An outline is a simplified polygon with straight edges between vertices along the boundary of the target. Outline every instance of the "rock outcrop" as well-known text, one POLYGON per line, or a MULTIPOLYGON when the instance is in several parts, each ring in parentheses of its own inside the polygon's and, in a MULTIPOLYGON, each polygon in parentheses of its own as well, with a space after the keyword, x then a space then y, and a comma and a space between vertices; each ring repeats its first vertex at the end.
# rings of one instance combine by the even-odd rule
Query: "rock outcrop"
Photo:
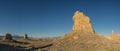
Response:
POLYGON ((95 32, 93 28, 90 20, 88 16, 84 15, 82 12, 76 11, 73 17, 74 24, 72 30, 74 32, 82 32, 95 33, 95 32))
POLYGON ((3 40, 13 40, 12 35, 9 33, 7 33, 3 38, 3 40))
POLYGON ((27 34, 25 32, 24 37, 24 39, 27 40, 28 38, 27 34))
POLYGON ((120 33, 116 34, 115 35, 114 31, 113 29, 110 36, 109 36, 111 40, 120 41, 120 33))
POLYGON ((116 39, 120 41, 120 33, 118 33, 116 38, 118 38, 116 39))
POLYGON ((88 36, 96 34, 95 33, 95 32, 92 26, 90 18, 81 12, 77 11, 76 11, 73 16, 73 24, 72 31, 68 34, 62 36, 61 39, 63 39, 69 37, 73 37, 73 39, 79 39, 79 36, 88 36))
POLYGON ((112 44, 110 40, 107 38, 103 36, 96 33, 93 28, 90 20, 89 17, 85 16, 82 12, 76 11, 73 17, 74 25, 73 24, 72 32, 69 33, 64 35, 59 39, 54 41, 54 46, 51 47, 54 48, 49 50, 53 51, 51 50, 56 51, 81 51, 79 50, 84 51, 110 51, 111 49, 109 48, 112 48, 111 45, 112 44))
POLYGON ((112 29, 111 35, 111 39, 115 39, 114 29, 113 31, 112 29))

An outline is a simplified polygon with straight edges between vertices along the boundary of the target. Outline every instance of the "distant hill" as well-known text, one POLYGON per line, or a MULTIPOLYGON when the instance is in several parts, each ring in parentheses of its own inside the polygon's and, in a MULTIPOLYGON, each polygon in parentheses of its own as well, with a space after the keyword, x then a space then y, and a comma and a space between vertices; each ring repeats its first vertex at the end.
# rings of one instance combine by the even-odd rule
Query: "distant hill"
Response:
POLYGON ((4 38, 2 37, 4 36, 0 36, 0 39, 4 38))
MULTIPOLYGON (((43 37, 45 38, 41 37, 37 38, 31 37, 28 38, 33 39, 59 39, 61 37, 43 37)), ((15 35, 13 35, 13 38, 18 39, 25 38, 23 36, 15 35)), ((0 38, 1 39, 5 36, 1 35, 0 38)))
MULTIPOLYGON (((23 36, 14 35, 13 38, 15 38, 20 39, 18 38, 23 38, 23 36)), ((0 36, 0 40, 1 39, 5 36, 0 36)))
POLYGON ((17 39, 22 38, 23 38, 23 36, 15 35, 13 35, 13 38, 19 38, 17 39))

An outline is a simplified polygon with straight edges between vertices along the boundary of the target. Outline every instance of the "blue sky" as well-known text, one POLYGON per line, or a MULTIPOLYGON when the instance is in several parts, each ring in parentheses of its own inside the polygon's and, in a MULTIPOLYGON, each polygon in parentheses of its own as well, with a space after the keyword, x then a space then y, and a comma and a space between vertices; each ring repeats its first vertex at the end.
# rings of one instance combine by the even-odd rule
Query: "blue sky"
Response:
POLYGON ((23 35, 25 33, 29 34, 30 36, 37 37, 49 37, 60 36, 66 33, 69 33, 72 29, 73 24, 72 17, 75 11, 79 10, 80 11, 84 13, 88 16, 89 16, 92 22, 94 28, 97 33, 106 35, 110 35, 110 34, 113 28, 114 29, 116 34, 120 32, 120 1, 118 0, 0 0, 0 34, 3 35, 7 32, 9 32, 14 35, 23 35))

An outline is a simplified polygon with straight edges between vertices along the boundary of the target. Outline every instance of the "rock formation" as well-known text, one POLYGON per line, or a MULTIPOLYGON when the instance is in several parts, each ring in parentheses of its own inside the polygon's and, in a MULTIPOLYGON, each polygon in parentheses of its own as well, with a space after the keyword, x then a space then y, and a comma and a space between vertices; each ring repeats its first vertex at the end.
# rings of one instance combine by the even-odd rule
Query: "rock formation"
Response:
POLYGON ((26 33, 24 35, 24 39, 28 39, 28 37, 26 33))
POLYGON ((60 38, 62 39, 68 37, 66 36, 70 37, 70 36, 74 38, 72 39, 78 39, 79 37, 77 36, 84 36, 82 35, 86 36, 85 35, 87 36, 95 34, 95 32, 92 26, 90 18, 82 13, 83 12, 76 11, 73 16, 73 24, 72 31, 68 34, 65 35, 60 38))
POLYGON ((76 11, 73 17, 74 24, 72 30, 74 32, 83 32, 94 33, 93 26, 92 28, 91 22, 88 16, 84 15, 82 12, 76 11))
POLYGON ((120 40, 120 33, 118 33, 115 37, 119 42, 120 40))
POLYGON ((9 33, 7 33, 3 38, 3 40, 13 40, 12 37, 13 36, 9 33))
POLYGON ((69 33, 64 35, 59 39, 54 41, 55 42, 53 47, 52 45, 52 48, 54 48, 49 50, 58 51, 81 51, 79 50, 84 51, 110 51, 105 49, 106 47, 107 49, 111 48, 111 45, 109 44, 112 44, 110 40, 109 42, 109 39, 103 36, 96 33, 93 28, 90 20, 89 17, 85 16, 82 12, 76 11, 73 17, 74 24, 72 30, 73 31, 69 33))
POLYGON ((114 30, 112 30, 111 34, 111 38, 114 39, 115 39, 115 37, 114 30))

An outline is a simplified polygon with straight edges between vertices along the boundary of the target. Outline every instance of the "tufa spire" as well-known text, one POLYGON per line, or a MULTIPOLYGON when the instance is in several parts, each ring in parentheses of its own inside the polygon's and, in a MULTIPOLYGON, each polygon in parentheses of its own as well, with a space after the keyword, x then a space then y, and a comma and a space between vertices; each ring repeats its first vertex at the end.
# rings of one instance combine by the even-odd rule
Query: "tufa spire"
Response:
POLYGON ((94 31, 90 20, 88 16, 85 16, 82 12, 76 11, 73 17, 74 24, 72 30, 74 32, 85 32, 94 33, 94 31))

